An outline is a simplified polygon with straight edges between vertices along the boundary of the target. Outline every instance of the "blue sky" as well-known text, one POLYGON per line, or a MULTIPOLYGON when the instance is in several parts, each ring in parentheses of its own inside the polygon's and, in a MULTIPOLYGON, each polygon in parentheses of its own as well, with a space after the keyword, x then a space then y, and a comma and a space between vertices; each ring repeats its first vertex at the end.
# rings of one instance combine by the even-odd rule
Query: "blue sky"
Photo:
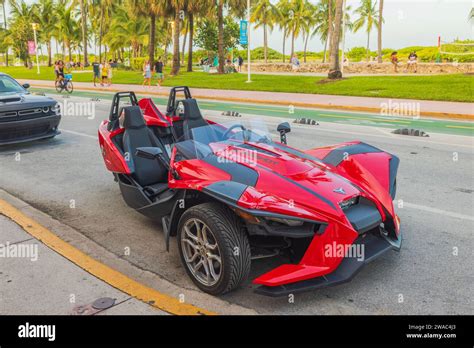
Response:
MULTIPOLYGON (((444 41, 451 41, 457 38, 462 39, 473 39, 473 23, 468 21, 468 15, 474 4, 473 0, 385 0, 384 11, 385 24, 383 30, 383 46, 387 48, 398 48, 419 45, 424 46, 437 44, 437 38, 439 34, 444 41)), ((346 49, 358 46, 366 47, 367 34, 362 28, 358 33, 348 33, 345 45, 346 49)), ((282 51, 282 32, 276 28, 269 36, 269 46, 277 50, 282 51)), ((263 46, 263 33, 261 29, 251 29, 251 48, 263 46)), ((323 45, 316 36, 308 43, 308 51, 322 51, 323 45)), ((377 35, 375 29, 370 38, 372 50, 376 49, 377 35)), ((295 43, 296 50, 303 50, 303 39, 299 37, 295 43)), ((360 0, 346 0, 353 10, 360 4, 360 0)), ((315 4, 318 0, 309 0, 315 4)), ((35 1, 27 0, 28 4, 35 1)), ((288 39, 287 50, 290 43, 288 39)), ((355 20, 355 15, 350 17, 355 20)))

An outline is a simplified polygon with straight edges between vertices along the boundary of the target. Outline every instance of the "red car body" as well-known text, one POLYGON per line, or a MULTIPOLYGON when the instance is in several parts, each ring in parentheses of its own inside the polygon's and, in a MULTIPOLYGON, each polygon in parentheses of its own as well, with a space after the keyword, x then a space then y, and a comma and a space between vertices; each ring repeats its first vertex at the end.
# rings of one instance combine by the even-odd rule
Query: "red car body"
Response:
MULTIPOLYGON (((296 262, 283 264, 256 278, 252 282, 262 285, 255 290, 263 295, 278 296, 337 284, 350 280, 363 265, 388 250, 399 250, 401 245, 400 223, 392 202, 395 194, 398 157, 358 141, 354 141, 330 146, 301 151, 279 143, 248 143, 249 149, 243 149, 237 145, 209 144, 215 156, 235 161, 244 174, 237 174, 202 159, 196 158, 176 161, 176 146, 171 151, 168 184, 169 188, 176 191, 197 192, 228 205, 240 216, 251 215, 261 221, 266 215, 299 219, 315 226, 310 235, 305 237, 304 250, 296 262), (329 245, 335 250, 358 243, 364 246, 365 257, 363 261, 341 255, 328 255, 329 245), (250 164, 242 158, 242 151, 257 151, 256 163, 250 164), (343 209, 342 204, 352 200, 357 203, 343 209), (370 222, 367 216, 373 216, 370 222)), ((99 141, 107 169, 117 175, 131 175, 132 171, 114 139, 125 130, 121 128, 110 131, 109 121, 104 121, 99 127, 99 141)), ((148 128, 171 128, 180 117, 163 115, 149 98, 138 101, 148 128)), ((172 216, 167 227, 167 235, 174 235, 172 216)), ((291 239, 291 231, 282 231, 283 235, 291 239)))

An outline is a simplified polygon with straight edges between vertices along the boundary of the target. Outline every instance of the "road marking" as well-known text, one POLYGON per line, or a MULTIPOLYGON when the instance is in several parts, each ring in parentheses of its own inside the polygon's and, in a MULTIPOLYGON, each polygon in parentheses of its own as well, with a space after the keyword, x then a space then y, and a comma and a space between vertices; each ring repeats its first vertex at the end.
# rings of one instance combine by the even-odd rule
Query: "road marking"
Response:
POLYGON ((474 130, 474 127, 468 126, 463 126, 449 125, 444 126, 447 128, 456 128, 467 129, 474 130))
POLYGON ((87 134, 74 131, 62 129, 59 129, 63 132, 72 134, 80 136, 86 137, 96 140, 99 138, 96 136, 94 136, 87 134))
POLYGON ((474 221, 474 217, 473 216, 461 214, 453 212, 446 211, 439 209, 425 206, 411 203, 403 202, 404 207, 406 207, 420 210, 433 213, 440 214, 451 217, 465 220, 474 221))
POLYGON ((0 200, 0 214, 4 215, 14 221, 28 233, 59 254, 94 276, 102 280, 117 289, 127 294, 152 306, 171 314, 180 315, 215 315, 216 313, 194 306, 190 304, 182 303, 177 299, 162 293, 138 282, 94 259, 61 239, 52 232, 27 216, 4 200, 0 200))
POLYGON ((411 121, 391 120, 383 118, 379 118, 375 117, 373 118, 355 117, 347 115, 343 116, 342 115, 324 114, 318 114, 318 116, 329 117, 341 118, 359 120, 364 120, 385 122, 402 123, 407 124, 411 124, 411 121))

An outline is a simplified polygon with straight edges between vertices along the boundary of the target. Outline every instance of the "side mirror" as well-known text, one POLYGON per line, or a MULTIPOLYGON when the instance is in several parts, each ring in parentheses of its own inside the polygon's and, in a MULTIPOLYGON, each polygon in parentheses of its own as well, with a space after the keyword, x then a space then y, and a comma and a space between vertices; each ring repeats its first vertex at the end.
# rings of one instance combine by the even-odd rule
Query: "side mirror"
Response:
POLYGON ((286 144, 287 144, 286 134, 292 131, 289 123, 287 122, 285 122, 278 125, 277 130, 280 134, 280 139, 281 143, 286 144))
POLYGON ((30 88, 30 84, 28 83, 26 83, 21 86, 26 89, 30 88))
POLYGON ((157 147, 140 147, 142 148, 137 148, 136 155, 139 157, 152 160, 155 159, 159 158, 163 153, 161 149, 157 147))

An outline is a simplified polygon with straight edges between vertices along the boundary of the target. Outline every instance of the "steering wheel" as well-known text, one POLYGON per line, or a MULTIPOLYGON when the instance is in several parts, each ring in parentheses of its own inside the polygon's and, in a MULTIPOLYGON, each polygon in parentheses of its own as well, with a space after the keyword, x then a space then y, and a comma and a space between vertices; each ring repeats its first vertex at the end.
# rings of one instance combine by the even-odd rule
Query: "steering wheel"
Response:
POLYGON ((241 128, 244 133, 244 140, 245 138, 245 131, 247 130, 243 125, 239 124, 235 124, 233 125, 227 129, 223 135, 223 137, 224 139, 231 138, 236 135, 234 133, 232 136, 228 137, 229 133, 236 128, 241 128))

